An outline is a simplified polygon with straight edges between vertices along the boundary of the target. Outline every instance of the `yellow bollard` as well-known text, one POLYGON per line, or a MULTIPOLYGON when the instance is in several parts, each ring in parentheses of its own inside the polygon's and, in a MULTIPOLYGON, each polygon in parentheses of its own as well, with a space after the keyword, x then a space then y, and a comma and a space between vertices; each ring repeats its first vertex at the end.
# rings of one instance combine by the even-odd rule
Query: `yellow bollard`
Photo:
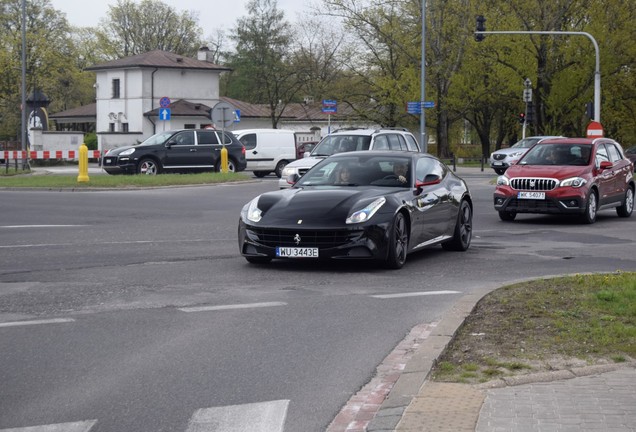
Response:
POLYGON ((88 169, 88 149, 86 145, 82 143, 79 148, 79 174, 77 178, 77 182, 89 182, 88 169))
POLYGON ((221 150, 221 172, 224 173, 228 173, 229 169, 228 162, 228 151, 225 146, 224 144, 221 150))

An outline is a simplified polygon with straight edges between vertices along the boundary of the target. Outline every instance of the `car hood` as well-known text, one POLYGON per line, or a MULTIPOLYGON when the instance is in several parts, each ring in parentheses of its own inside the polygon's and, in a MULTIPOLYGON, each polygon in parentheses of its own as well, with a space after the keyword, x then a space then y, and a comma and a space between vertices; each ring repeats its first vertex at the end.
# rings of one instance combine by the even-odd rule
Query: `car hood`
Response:
POLYGON ((311 168, 320 161, 324 159, 327 156, 321 156, 317 157, 304 157, 296 160, 288 164, 286 167, 297 168, 301 169, 304 168, 311 168))
POLYGON ((121 146, 123 147, 119 147, 111 149, 104 155, 107 156, 113 156, 117 155, 126 150, 133 148, 135 148, 135 146, 121 146))
POLYGON ((528 148, 514 148, 510 147, 512 148, 507 148, 498 150, 492 153, 495 154, 503 154, 508 155, 519 152, 525 152, 530 149, 528 148))
MULTIPOLYGON (((347 217, 354 211, 361 209, 376 199, 387 194, 375 188, 345 188, 335 187, 326 189, 310 188, 294 188, 265 193, 258 197, 258 206, 262 212, 262 218, 258 225, 296 228, 300 226, 325 227, 343 226, 347 217)), ((379 212, 386 209, 386 204, 379 212)))
POLYGON ((531 165, 521 165, 517 164, 512 166, 507 170, 505 175, 509 178, 523 177, 542 178, 553 178, 563 180, 571 177, 584 176, 590 172, 591 167, 581 166, 553 166, 531 165))

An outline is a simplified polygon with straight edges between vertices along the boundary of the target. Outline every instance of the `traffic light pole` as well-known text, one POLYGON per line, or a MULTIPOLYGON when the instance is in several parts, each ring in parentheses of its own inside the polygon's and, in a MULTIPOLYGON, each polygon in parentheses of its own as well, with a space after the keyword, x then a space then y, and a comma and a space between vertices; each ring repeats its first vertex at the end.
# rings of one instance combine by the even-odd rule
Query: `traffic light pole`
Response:
POLYGON ((598 43, 592 35, 586 32, 553 31, 475 31, 475 37, 479 36, 481 41, 484 36, 482 35, 493 34, 529 34, 552 35, 580 35, 588 37, 592 42, 595 48, 596 60, 594 82, 594 121, 601 123, 601 118, 600 114, 601 110, 601 85, 600 62, 600 56, 598 43))

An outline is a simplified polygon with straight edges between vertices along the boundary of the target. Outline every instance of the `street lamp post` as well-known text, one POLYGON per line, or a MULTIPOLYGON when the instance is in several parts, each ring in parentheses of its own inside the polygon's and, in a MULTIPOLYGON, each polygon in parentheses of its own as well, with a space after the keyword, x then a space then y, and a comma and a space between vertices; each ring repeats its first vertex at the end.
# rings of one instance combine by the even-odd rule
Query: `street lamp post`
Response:
POLYGON ((426 50, 426 0, 422 0, 422 24, 421 47, 421 78, 420 115, 420 135, 421 149, 423 152, 427 152, 427 143, 428 141, 426 131, 426 118, 424 104, 426 99, 425 84, 425 79, 426 75, 425 72, 426 50))
POLYGON ((475 35, 498 34, 533 34, 556 35, 580 35, 585 36, 591 40, 595 49, 596 60, 595 64, 594 87, 594 121, 601 123, 601 118, 600 114, 601 110, 601 84, 600 61, 600 52, 598 44, 594 37, 590 34, 586 32, 554 31, 479 31, 474 31, 475 35))

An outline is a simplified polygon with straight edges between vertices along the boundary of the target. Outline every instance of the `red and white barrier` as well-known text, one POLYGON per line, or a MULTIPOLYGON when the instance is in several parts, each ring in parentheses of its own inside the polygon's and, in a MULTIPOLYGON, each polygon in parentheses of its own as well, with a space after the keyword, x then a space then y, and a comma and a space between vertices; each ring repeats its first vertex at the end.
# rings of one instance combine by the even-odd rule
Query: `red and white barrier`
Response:
MULTIPOLYGON (((65 151, 59 150, 57 151, 32 151, 28 152, 24 151, 0 151, 0 159, 9 160, 21 160, 26 159, 27 152, 30 160, 41 159, 75 159, 79 158, 79 150, 73 150, 65 151)), ((88 158, 100 158, 100 150, 88 150, 88 158)))

